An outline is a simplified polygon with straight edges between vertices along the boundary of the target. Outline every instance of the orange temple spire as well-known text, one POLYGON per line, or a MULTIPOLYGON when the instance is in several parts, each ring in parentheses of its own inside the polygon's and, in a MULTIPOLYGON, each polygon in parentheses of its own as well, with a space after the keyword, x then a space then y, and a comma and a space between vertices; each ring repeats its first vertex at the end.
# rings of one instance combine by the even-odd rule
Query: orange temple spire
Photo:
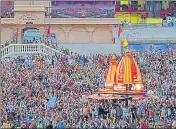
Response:
POLYGON ((122 58, 118 65, 116 58, 113 54, 108 71, 106 75, 105 84, 105 89, 103 90, 111 91, 122 90, 126 90, 126 85, 132 85, 132 89, 134 90, 138 90, 143 91, 144 89, 142 82, 142 80, 140 70, 137 63, 133 57, 132 56, 130 50, 127 49, 124 56, 122 58))

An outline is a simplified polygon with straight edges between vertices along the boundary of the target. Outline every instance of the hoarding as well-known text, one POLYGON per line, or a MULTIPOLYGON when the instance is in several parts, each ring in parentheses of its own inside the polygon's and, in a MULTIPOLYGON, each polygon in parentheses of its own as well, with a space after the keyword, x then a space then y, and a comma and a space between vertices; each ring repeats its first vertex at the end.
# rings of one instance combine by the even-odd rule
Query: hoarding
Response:
POLYGON ((52 1, 51 6, 52 4, 52 18, 114 18, 115 14, 115 2, 111 1, 52 1))
POLYGON ((172 48, 173 51, 176 51, 176 44, 172 43, 169 44, 165 43, 166 44, 162 43, 158 43, 154 44, 155 43, 151 44, 129 44, 128 47, 131 51, 138 52, 157 52, 162 51, 163 52, 167 52, 169 48, 172 48))
POLYGON ((10 18, 14 17, 14 11, 13 13, 14 5, 14 1, 9 1, 11 0, 7 1, 1 1, 1 8, 2 6, 1 11, 2 15, 1 13, 1 18, 10 18))

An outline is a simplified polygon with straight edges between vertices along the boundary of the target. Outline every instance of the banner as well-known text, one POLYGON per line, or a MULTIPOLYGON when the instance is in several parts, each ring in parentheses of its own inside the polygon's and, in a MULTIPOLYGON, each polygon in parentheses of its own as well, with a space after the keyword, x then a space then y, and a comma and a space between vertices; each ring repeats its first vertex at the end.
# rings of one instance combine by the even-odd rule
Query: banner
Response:
POLYGON ((164 45, 164 43, 158 44, 160 43, 152 44, 145 44, 141 43, 143 44, 129 44, 128 47, 131 51, 138 52, 146 52, 144 51, 149 52, 155 52, 162 51, 167 52, 169 47, 174 51, 176 51, 176 44, 171 44, 173 43, 169 44, 165 43, 164 45))
POLYGON ((98 2, 90 1, 52 1, 51 6, 52 6, 51 11, 52 9, 52 18, 114 18, 115 14, 115 2, 111 1, 96 1, 98 2))
POLYGON ((2 15, 1 13, 1 18, 10 18, 14 17, 14 12, 12 11, 14 8, 14 1, 11 0, 7 1, 6 0, 4 1, 2 0, 1 3, 1 11, 2 15))

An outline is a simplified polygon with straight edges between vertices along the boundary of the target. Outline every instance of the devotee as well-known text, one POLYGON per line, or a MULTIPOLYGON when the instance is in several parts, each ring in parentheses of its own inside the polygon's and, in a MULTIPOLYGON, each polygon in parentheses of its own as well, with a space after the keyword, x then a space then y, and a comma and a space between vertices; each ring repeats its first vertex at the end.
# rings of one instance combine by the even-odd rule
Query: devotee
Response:
MULTIPOLYGON (((148 92, 150 90, 161 97, 157 100, 148 98, 134 102, 126 108, 125 103, 120 101, 90 100, 86 96, 96 92, 105 85, 104 79, 112 54, 104 55, 99 54, 88 56, 84 56, 73 53, 67 49, 61 48, 63 55, 57 55, 52 57, 48 56, 34 55, 28 55, 28 57, 20 57, 12 59, 6 57, 3 61, 2 90, 2 124, 1 128, 6 128, 10 126, 12 128, 55 128, 59 129, 64 128, 154 128, 175 127, 176 108, 175 91, 176 73, 175 75, 176 65, 175 58, 173 53, 173 62, 168 62, 169 56, 166 52, 160 52, 152 54, 151 53, 135 52, 132 53, 139 64, 144 84, 148 92), (169 94, 171 90, 173 93, 169 94)), ((118 62, 122 57, 117 55, 118 62)))

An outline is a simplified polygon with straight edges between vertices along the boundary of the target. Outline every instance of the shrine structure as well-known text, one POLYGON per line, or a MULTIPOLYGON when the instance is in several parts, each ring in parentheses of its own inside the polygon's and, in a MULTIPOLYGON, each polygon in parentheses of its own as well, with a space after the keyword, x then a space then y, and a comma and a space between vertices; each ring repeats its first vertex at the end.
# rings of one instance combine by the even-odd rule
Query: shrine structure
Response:
POLYGON ((89 98, 94 99, 121 99, 119 100, 131 99, 135 100, 147 98, 148 97, 157 98, 157 96, 147 94, 145 90, 145 88, 143 84, 140 70, 137 63, 134 58, 131 54, 130 50, 127 49, 124 55, 119 63, 117 63, 115 54, 112 56, 109 68, 106 75, 105 82, 105 86, 104 88, 100 88, 97 94, 90 95, 89 98))

